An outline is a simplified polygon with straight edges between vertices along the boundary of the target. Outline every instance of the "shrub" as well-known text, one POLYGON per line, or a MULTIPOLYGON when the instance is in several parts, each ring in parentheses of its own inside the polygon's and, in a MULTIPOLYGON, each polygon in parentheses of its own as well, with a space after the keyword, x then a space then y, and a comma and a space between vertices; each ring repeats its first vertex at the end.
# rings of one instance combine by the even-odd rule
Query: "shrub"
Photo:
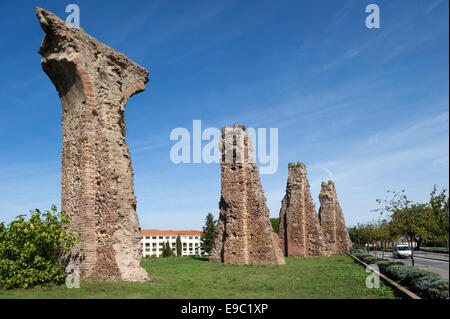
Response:
POLYGON ((393 262, 385 260, 378 260, 374 262, 373 263, 377 265, 382 273, 384 273, 388 267, 392 265, 393 263, 393 262))
POLYGON ((46 283, 60 283, 64 281, 66 275, 65 270, 66 262, 63 258, 69 251, 80 239, 76 233, 68 231, 69 225, 68 216, 63 212, 58 213, 56 206, 52 206, 51 210, 42 214, 39 210, 31 211, 31 217, 27 222, 23 215, 19 215, 7 226, 0 222, 0 288, 5 289, 20 288, 27 288, 46 283))
POLYGON ((388 267, 387 266, 386 272, 385 274, 390 278, 395 281, 401 284, 404 284, 408 275, 408 270, 409 272, 408 266, 404 264, 400 265, 396 264, 398 265, 392 265, 388 267))
POLYGON ((430 272, 413 267, 406 266, 408 267, 407 275, 403 282, 401 283, 409 287, 413 288, 418 280, 421 278, 426 277, 433 277, 430 272))
POLYGON ((412 267, 400 262, 394 262, 382 259, 360 251, 353 251, 352 254, 359 259, 368 264, 374 264, 378 265, 380 272, 387 276, 389 278, 404 286, 424 299, 449 299, 449 281, 425 270, 414 267, 412 267))
POLYGON ((368 255, 368 256, 363 258, 363 260, 364 262, 369 264, 373 263, 378 260, 380 259, 378 258, 377 257, 368 255))
POLYGON ((449 299, 449 290, 448 281, 442 278, 436 277, 430 277, 429 276, 420 278, 415 284, 416 291, 422 291, 424 296, 429 299, 449 299))

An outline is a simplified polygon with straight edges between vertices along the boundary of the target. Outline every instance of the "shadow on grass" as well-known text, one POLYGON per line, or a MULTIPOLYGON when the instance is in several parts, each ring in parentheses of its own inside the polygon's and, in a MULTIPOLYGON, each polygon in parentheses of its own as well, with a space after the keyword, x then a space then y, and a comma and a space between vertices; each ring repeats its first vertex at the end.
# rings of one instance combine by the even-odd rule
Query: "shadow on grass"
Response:
POLYGON ((209 261, 209 257, 207 256, 191 256, 191 258, 197 260, 201 261, 205 261, 207 262, 209 261))

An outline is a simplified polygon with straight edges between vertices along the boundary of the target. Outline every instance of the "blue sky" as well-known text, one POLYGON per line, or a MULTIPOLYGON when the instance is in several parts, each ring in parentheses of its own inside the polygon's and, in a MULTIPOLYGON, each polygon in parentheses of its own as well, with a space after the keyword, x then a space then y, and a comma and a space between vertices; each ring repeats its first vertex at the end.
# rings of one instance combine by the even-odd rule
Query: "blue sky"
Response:
POLYGON ((203 128, 239 123, 254 128, 279 128, 279 165, 276 174, 260 175, 271 216, 277 217, 285 190, 288 163, 302 161, 307 165, 310 184, 317 208, 321 181, 334 180, 348 226, 375 219, 376 198, 383 198, 388 190, 405 190, 413 201, 427 201, 434 184, 448 189, 449 159, 449 2, 444 0, 294 1, 201 1, 32 1, 23 1, 2 1, 0 5, 0 26, 2 33, 0 96, 2 111, 0 130, 0 219, 9 223, 15 216, 35 208, 46 209, 52 204, 60 206, 61 152, 61 106, 56 90, 40 66, 40 56, 37 51, 44 35, 35 16, 34 6, 38 5, 66 19, 65 7, 70 3, 78 3, 81 13, 81 27, 97 39, 123 53, 149 70, 150 78, 146 91, 130 98, 126 111, 127 138, 135 174, 135 192, 138 202, 137 210, 142 228, 179 229, 201 229, 208 211, 218 217, 218 204, 220 197, 220 168, 218 164, 173 164, 170 159, 170 150, 175 142, 168 138, 175 127, 184 127, 192 131, 192 120, 201 120, 203 128), (381 11, 381 29, 367 29, 365 8, 368 3, 377 3, 381 11))

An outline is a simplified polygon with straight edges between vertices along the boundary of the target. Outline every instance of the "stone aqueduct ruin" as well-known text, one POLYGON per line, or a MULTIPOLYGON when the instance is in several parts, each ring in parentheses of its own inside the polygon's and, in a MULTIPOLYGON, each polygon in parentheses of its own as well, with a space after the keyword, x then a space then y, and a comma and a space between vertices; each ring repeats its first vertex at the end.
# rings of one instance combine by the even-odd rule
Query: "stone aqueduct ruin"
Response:
POLYGON ((63 112, 62 121, 63 144, 62 151, 62 210, 69 214, 72 229, 80 234, 83 241, 73 249, 72 256, 80 268, 82 278, 101 276, 105 278, 134 281, 148 280, 147 272, 140 266, 141 255, 140 230, 136 208, 131 161, 125 138, 125 126, 124 111, 127 101, 132 95, 143 91, 148 80, 148 71, 130 60, 124 55, 101 43, 87 34, 80 28, 71 27, 55 15, 40 8, 36 8, 36 13, 42 28, 46 34, 39 51, 42 56, 41 62, 43 69, 55 86, 61 99, 63 112))
POLYGON ((256 164, 251 157, 252 147, 248 132, 245 128, 239 125, 235 125, 232 129, 226 127, 222 128, 221 148, 222 152, 221 167, 221 197, 219 205, 220 212, 213 249, 210 257, 211 261, 235 264, 285 264, 277 236, 273 231, 269 218, 269 213, 256 164))
POLYGON ((280 212, 280 218, 279 235, 283 251, 285 256, 323 256, 328 254, 313 201, 310 191, 310 186, 306 174, 306 166, 302 163, 289 163, 288 179, 286 189, 286 194, 282 201, 282 206, 280 212))
POLYGON ((317 215, 310 191, 306 167, 303 163, 289 163, 289 170, 286 194, 282 201, 282 206, 280 212, 280 221, 279 234, 285 256, 328 256, 332 254, 349 252, 351 247, 350 237, 346 228, 343 213, 338 201, 336 191, 334 186, 334 182, 322 183, 322 188, 319 196, 320 206, 319 214, 317 215))
MULTIPOLYGON (((140 265, 141 256, 140 229, 136 208, 131 160, 125 137, 125 123, 124 112, 127 101, 133 95, 143 91, 148 80, 148 71, 130 60, 126 56, 103 44, 87 34, 80 28, 71 27, 52 13, 36 7, 36 14, 45 33, 45 37, 39 49, 42 67, 57 89, 63 108, 62 123, 63 142, 62 153, 62 210, 69 214, 72 229, 80 234, 83 241, 73 248, 69 257, 79 266, 82 278, 99 277, 116 280, 143 281, 148 279, 148 275, 140 265)), ((242 126, 235 124, 233 128, 224 127, 222 131, 221 190, 220 213, 214 246, 210 257, 211 261, 236 264, 285 264, 284 256, 325 256, 335 253, 349 251, 351 244, 333 182, 323 183, 320 195, 320 212, 317 216, 310 192, 304 163, 289 164, 289 176, 280 214, 280 225, 279 234, 274 233, 269 218, 269 213, 256 164, 250 157, 253 149, 247 130, 242 126)))
POLYGON ((274 233, 271 226, 268 210, 257 167, 254 159, 251 155, 253 150, 249 134, 245 127, 236 124, 231 128, 225 126, 222 130, 221 149, 222 153, 221 166, 221 186, 220 213, 213 250, 210 257, 210 261, 234 264, 285 264, 284 256, 297 256, 301 257, 316 256, 328 256, 332 254, 349 252, 351 244, 341 208, 338 202, 333 181, 322 183, 322 189, 319 198, 321 206, 317 214, 311 194, 305 165, 301 162, 289 164, 289 171, 285 197, 283 198, 280 213, 280 222, 278 235, 274 233))

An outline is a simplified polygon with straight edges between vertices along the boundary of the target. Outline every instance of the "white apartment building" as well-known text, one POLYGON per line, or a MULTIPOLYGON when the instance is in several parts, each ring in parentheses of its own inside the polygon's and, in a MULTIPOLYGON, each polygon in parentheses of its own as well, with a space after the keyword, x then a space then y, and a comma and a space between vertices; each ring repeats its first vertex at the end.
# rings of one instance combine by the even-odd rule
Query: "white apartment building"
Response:
POLYGON ((176 239, 178 235, 180 235, 182 246, 182 256, 194 255, 198 252, 199 254, 203 254, 200 243, 201 231, 177 230, 141 230, 142 237, 141 241, 143 250, 143 257, 149 257, 151 256, 162 257, 163 243, 169 242, 171 248, 175 256, 177 255, 176 248, 176 239))

